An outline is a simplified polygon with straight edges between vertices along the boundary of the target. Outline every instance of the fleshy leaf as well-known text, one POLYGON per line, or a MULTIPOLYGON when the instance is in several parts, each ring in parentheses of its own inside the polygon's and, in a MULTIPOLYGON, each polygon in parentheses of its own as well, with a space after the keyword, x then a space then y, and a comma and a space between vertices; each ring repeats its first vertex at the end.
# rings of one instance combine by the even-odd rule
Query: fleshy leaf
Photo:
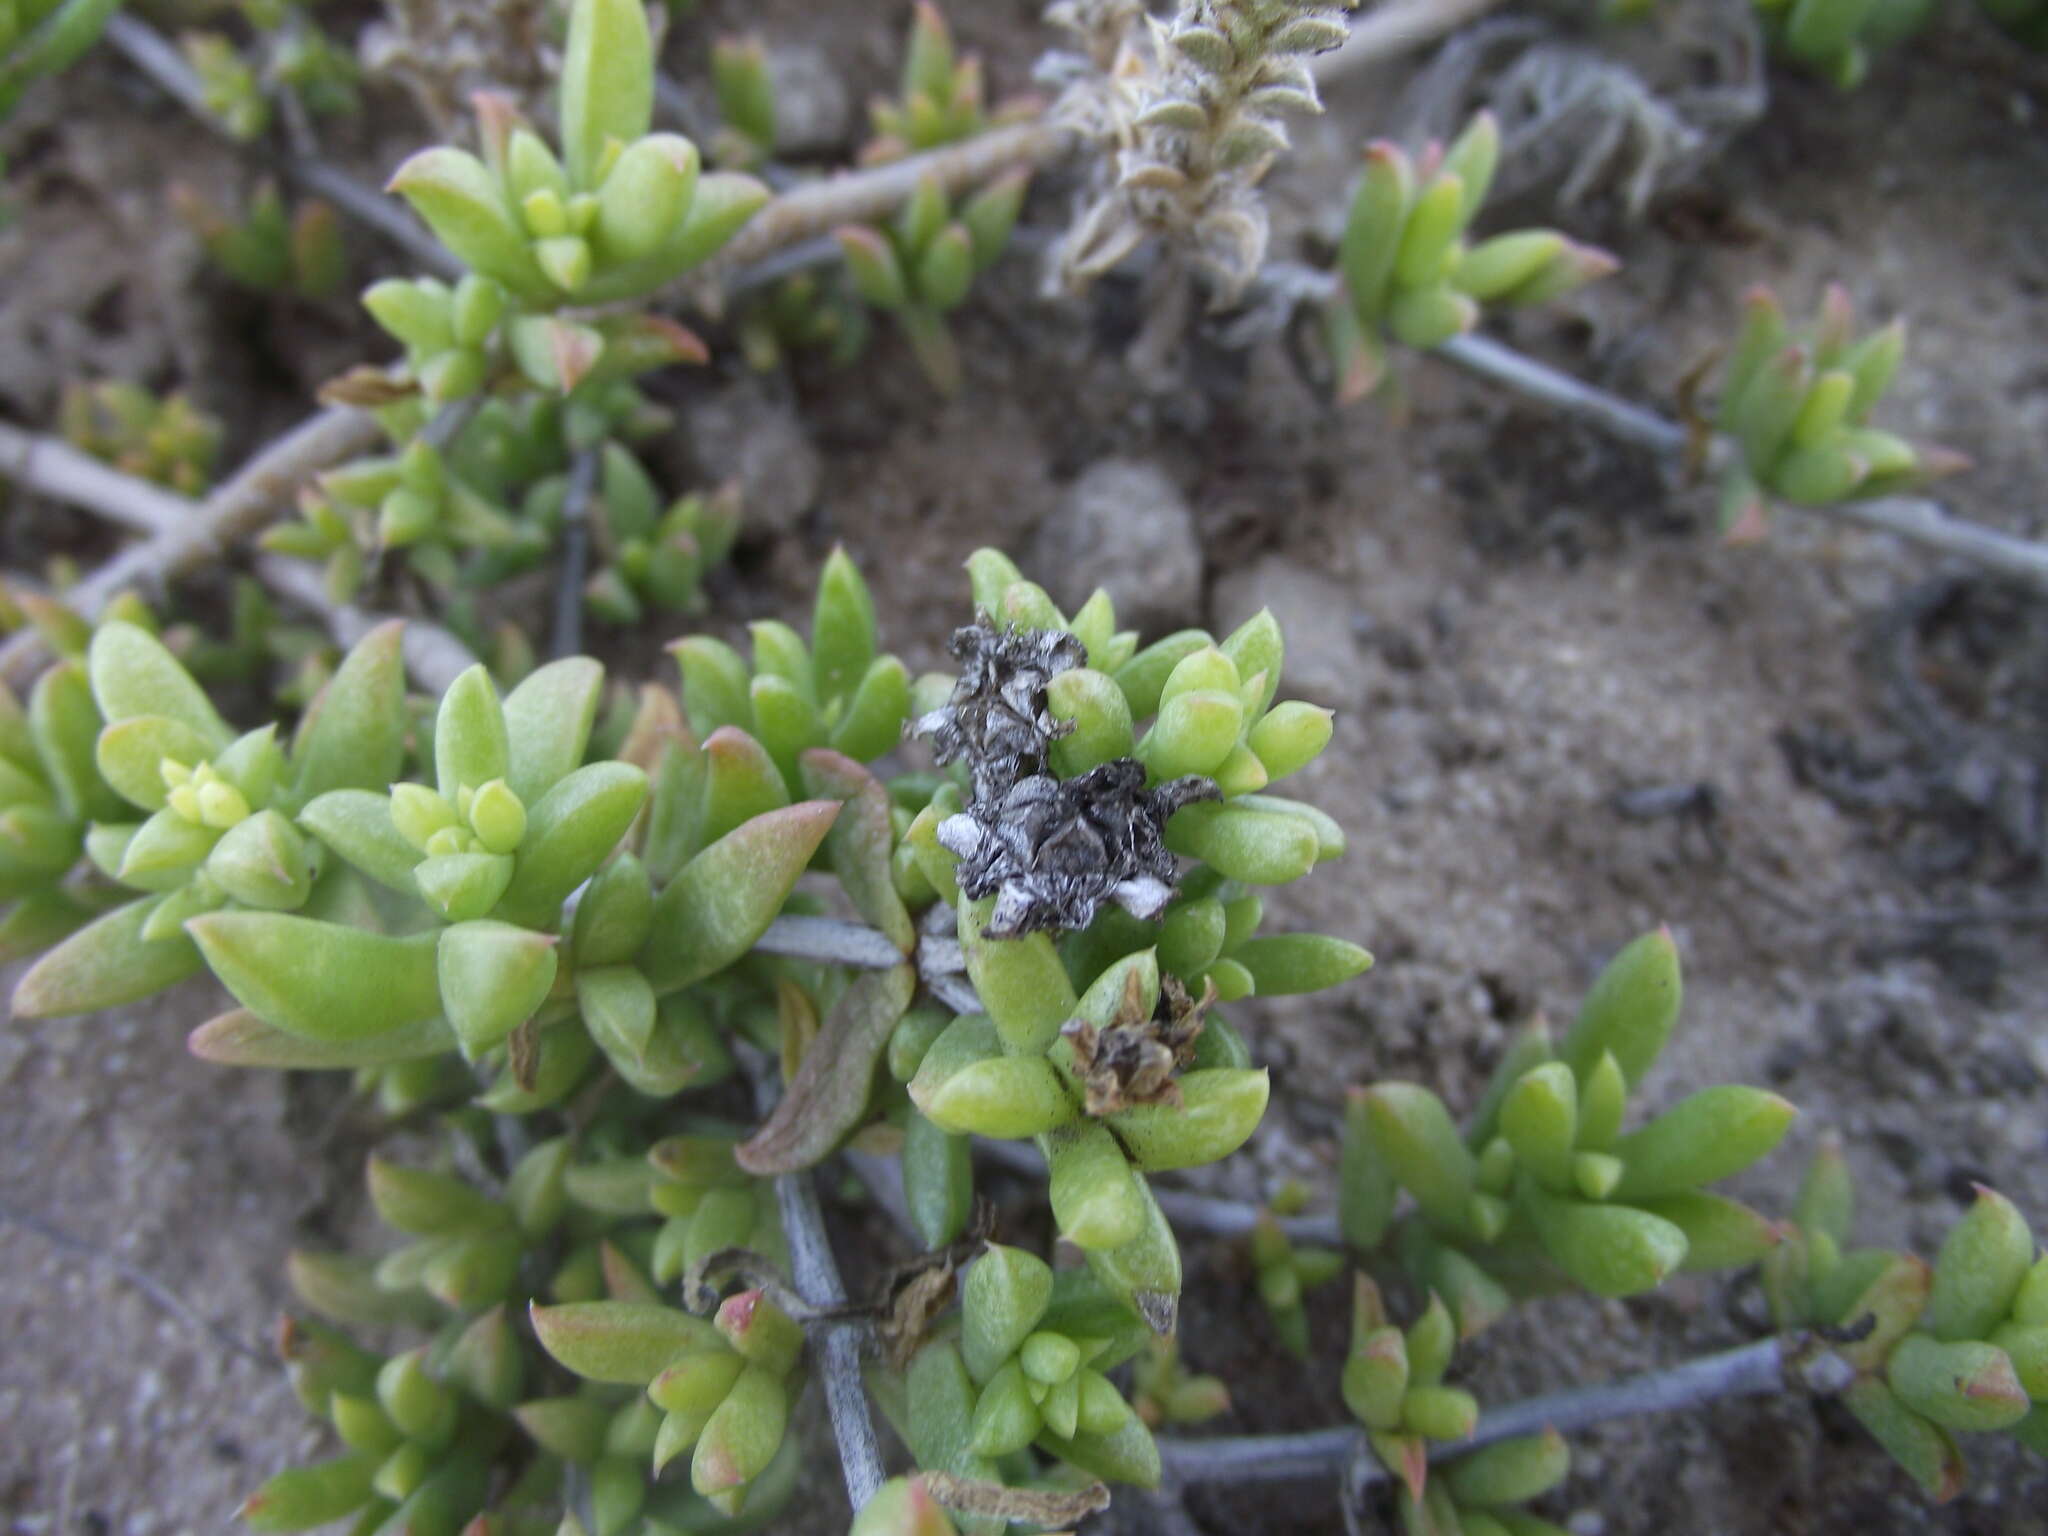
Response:
POLYGON ((726 1346, 711 1323, 669 1307, 639 1303, 600 1301, 531 1308, 532 1323, 541 1345, 563 1366, 587 1380, 645 1387, 681 1356, 706 1350, 723 1352, 726 1346))
POLYGON ((313 1041, 360 1041, 435 1017, 440 1011, 433 933, 396 938, 289 914, 266 912, 216 912, 192 919, 187 926, 211 969, 242 1005, 270 1024, 313 1041))
POLYGON ((875 1067, 916 989, 916 974, 908 965, 859 974, 835 1003, 783 1096, 759 1130, 736 1150, 740 1167, 760 1177, 790 1172, 819 1163, 859 1123, 867 1104, 875 1067))
POLYGON ((539 1008, 553 986, 559 964, 555 938, 502 922, 479 920, 454 925, 439 932, 436 955, 436 967, 442 1011, 462 1042, 465 1053, 472 1057, 500 1042, 539 1008))
POLYGON ((840 799, 844 805, 825 841, 825 853, 859 915, 907 954, 914 945, 915 934, 909 913, 893 883, 890 859, 893 837, 889 797, 879 781, 857 762, 826 749, 810 749, 800 756, 800 770, 806 792, 819 799, 840 799))
POLYGON ((641 966, 658 993, 676 990, 726 967, 746 952, 774 918, 841 810, 837 802, 811 800, 758 816, 698 853, 656 899, 649 941, 642 952, 641 966))
POLYGON ((407 721, 404 705, 405 683, 401 622, 394 620, 378 626, 356 644, 304 714, 294 738, 292 806, 302 806, 326 792, 343 789, 379 790, 397 776, 403 762, 407 721))
POLYGON ((236 1009, 207 1021, 191 1032, 186 1045, 193 1055, 217 1065, 288 1069, 328 1069, 373 1066, 438 1057, 456 1048, 456 1038, 445 1021, 434 1017, 365 1039, 348 1041, 315 1041, 277 1029, 245 1009, 236 1009))
POLYGON ((44 955, 20 980, 12 997, 12 1011, 19 1018, 47 1018, 89 1013, 135 1001, 182 980, 202 967, 199 951, 184 936, 145 942, 140 933, 163 898, 149 897, 118 907, 78 931, 44 955))

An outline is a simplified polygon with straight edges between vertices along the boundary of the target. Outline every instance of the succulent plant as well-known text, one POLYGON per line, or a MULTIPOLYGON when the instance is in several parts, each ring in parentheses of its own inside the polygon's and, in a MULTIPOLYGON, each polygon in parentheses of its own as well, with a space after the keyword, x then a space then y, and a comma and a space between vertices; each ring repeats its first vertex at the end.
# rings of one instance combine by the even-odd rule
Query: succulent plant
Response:
MULTIPOLYGON (((552 147, 503 96, 480 96, 481 155, 441 144, 407 160, 392 182, 463 270, 379 281, 362 298, 402 357, 342 375, 327 398, 374 414, 389 447, 318 473, 268 547, 324 563, 329 597, 423 608, 487 658, 412 697, 398 621, 336 655, 239 581, 225 638, 158 622, 131 591, 87 621, 51 595, 0 590, 0 625, 32 625, 57 658, 22 702, 0 689, 0 961, 35 956, 12 1000, 28 1020, 98 1011, 209 970, 237 1005, 191 1033, 190 1050, 221 1066, 344 1071, 396 1140, 368 1158, 369 1203, 397 1237, 374 1254, 295 1251, 280 1351, 297 1395, 343 1450, 269 1479, 242 1510, 251 1528, 620 1536, 774 1528, 806 1472, 791 1414, 821 1377, 863 1536, 1070 1528, 1122 1485, 1186 1478, 1210 1453, 1153 1438, 1228 1408, 1225 1385, 1181 1364, 1182 1247, 1167 1213, 1248 1238, 1249 1277, 1285 1349, 1316 1367, 1303 1295, 1346 1263, 1285 1185, 1266 1211, 1156 1191, 1154 1177, 1228 1158, 1258 1130, 1274 1085, 1237 1020, 1243 1002, 1340 986, 1372 963, 1345 938, 1263 930, 1266 895, 1347 851, 1335 818, 1274 788, 1332 744, 1331 712, 1280 694, 1287 645, 1275 616, 1144 641, 1098 590, 1070 616, 996 550, 974 553, 950 671, 916 678, 880 645, 873 594, 844 549, 824 561, 808 633, 762 619, 742 651, 704 634, 675 642, 679 686, 613 684, 589 657, 550 660, 486 590, 561 555, 558 628, 697 609, 741 515, 732 489, 670 496, 635 452, 670 423, 636 381, 709 349, 650 300, 721 250, 769 194, 652 126, 655 37, 639 0, 572 0, 552 147), (870 1302, 840 1295, 811 1175, 827 1167, 867 1180, 912 1253, 870 1302), (975 1142, 1034 1141, 1052 1243, 999 1241, 975 1142), (916 1471, 885 1481, 862 1419, 870 1402, 893 1422, 916 1471), (291 719, 229 724, 285 668, 291 719)), ((1833 1394, 1934 1498, 1961 1486, 1960 1433, 2001 1432, 2048 1452, 2048 1264, 2015 1206, 1982 1188, 1932 1261, 1848 1245, 1854 1196, 1840 1152, 1825 1145, 1786 1224, 1714 1191, 1781 1140, 1793 1107, 1758 1088, 1711 1087, 1626 1127, 1680 1011, 1677 946, 1661 929, 1616 956, 1561 1039, 1522 1029, 1462 1126, 1427 1087, 1382 1081, 1347 1102, 1337 1225, 1347 1246, 1405 1269, 1419 1308, 1404 1328, 1362 1273, 1339 1386, 1357 1429, 1322 1434, 1413 1532, 1556 1536, 1526 1505, 1568 1474, 1558 1433, 1513 1434, 1452 1379, 1453 1351, 1526 1295, 1637 1296, 1681 1270, 1761 1265, 1777 1334, 1682 1370, 1698 1390, 1833 1394)), ((931 4, 916 7, 898 99, 875 105, 871 160, 951 147, 888 219, 838 228, 833 271, 802 248, 731 274, 739 341, 756 367, 801 347, 859 348, 872 309, 896 315, 934 384, 961 383, 945 317, 1010 240, 1031 171, 1056 149, 1094 149, 1060 267, 1080 282, 1163 236, 1149 296, 1238 298, 1265 259, 1261 178, 1288 143, 1286 115, 1320 109, 1309 59, 1345 38, 1343 12, 1305 0, 1190 0, 1161 20, 1132 0, 1061 0, 1049 12, 1085 45, 1044 70, 1068 89, 1034 128, 971 142, 1003 120, 931 4)), ((1612 259, 1546 229, 1473 239, 1499 146, 1483 115, 1446 150, 1374 146, 1342 231, 1328 332, 1346 393, 1384 381, 1388 346, 1439 347, 1494 304, 1540 303, 1610 268, 1612 259)), ((1898 326, 1858 340, 1839 292, 1796 338, 1768 297, 1753 299, 1716 416, 1740 453, 1727 496, 1739 532, 1771 496, 1812 505, 1919 484, 1948 460, 1868 427, 1904 345, 1898 326)), ((354 62, 294 0, 242 0, 234 32, 186 40, 206 110, 240 137, 356 103, 354 62)), ((80 447, 191 495, 205 486, 217 433, 190 407, 122 383, 71 395, 65 423, 80 447)), ((261 189, 239 219, 186 197, 185 213, 227 273, 262 290, 314 294, 339 279, 333 215, 261 189)), ((1847 84, 1925 9, 1919 0, 1803 0, 1763 9, 1782 49, 1847 84)), ((0 0, 0 109, 98 31, 106 0, 0 0)), ((762 44, 715 46, 719 164, 771 168, 778 108, 762 44)), ((908 175, 796 191, 750 253, 892 205, 908 175)), ((473 66, 410 61, 423 100, 473 66)))
MULTIPOLYGON (((1303 1293, 1336 1277, 1343 1267, 1343 1254, 1325 1248, 1296 1249, 1275 1220, 1274 1210, 1261 1210, 1251 1238, 1251 1253, 1256 1289, 1285 1347, 1298 1358, 1309 1359, 1310 1341, 1303 1293)), ((1297 1188, 1275 1203, 1289 1214, 1297 1207, 1303 1192, 1297 1188)))
POLYGON ((65 389, 58 416, 62 435, 74 446, 130 474, 192 496, 203 492, 210 482, 222 435, 222 425, 180 392, 158 397, 135 383, 109 379, 94 385, 75 383, 65 389))
POLYGON ((756 167, 773 155, 776 140, 777 118, 774 86, 768 70, 766 48, 758 36, 720 38, 712 45, 712 77, 721 127, 711 146, 715 162, 744 170, 756 167))
POLYGON ((986 108, 981 60, 974 55, 957 56, 943 12, 930 0, 917 0, 907 41, 898 99, 875 98, 869 109, 875 136, 861 152, 864 163, 882 163, 965 140, 1029 110, 1030 102, 1001 103, 992 113, 986 108))
POLYGON ((1681 991, 1678 957, 1668 932, 1644 935, 1622 950, 1599 976, 1565 1038, 1554 1044, 1540 1023, 1524 1030, 1506 1051, 1479 1106, 1462 1132, 1437 1096, 1419 1085, 1389 1082, 1355 1091, 1347 1114, 1344 1221, 1352 1241, 1374 1248, 1386 1237, 1400 1189, 1414 1196, 1416 1213, 1400 1220, 1398 1251, 1417 1281, 1442 1295, 1466 1336, 1479 1332, 1505 1309, 1511 1293, 1545 1289, 1561 1278, 1600 1295, 1625 1296, 1652 1289, 1680 1268, 1719 1268, 1756 1262, 1777 1240, 1771 1224, 1753 1210, 1703 1187, 1748 1166, 1774 1148, 1796 1113, 1790 1104, 1768 1091, 1732 1085, 1698 1091, 1633 1132, 1623 1131, 1630 1099, 1662 1051, 1678 1018, 1681 991))
POLYGON ((957 217, 936 180, 926 178, 892 223, 881 228, 850 226, 835 231, 855 290, 864 301, 897 317, 925 374, 942 393, 955 394, 961 386, 960 360, 942 316, 965 301, 975 276, 994 263, 1007 245, 1028 185, 1028 173, 1013 170, 977 192, 960 207, 957 217))
POLYGON ((0 0, 0 118, 9 113, 21 94, 33 80, 61 72, 91 47, 120 0, 0 0))
POLYGON ((676 135, 652 132, 653 56, 644 10, 631 0, 605 0, 573 7, 563 69, 559 118, 560 156, 500 97, 481 100, 484 160, 449 145, 422 151, 402 164, 391 183, 465 267, 498 283, 521 306, 543 311, 569 301, 584 305, 642 296, 710 256, 760 207, 768 191, 750 178, 726 171, 700 175, 696 146, 676 135))
POLYGON ((1934 0, 1753 0, 1773 44, 1787 56, 1821 74, 1843 90, 1852 89, 1865 78, 1872 55, 1891 48, 1917 32, 1931 14, 1934 0))
POLYGON ((265 293, 288 293, 311 299, 327 298, 341 288, 347 267, 339 220, 332 206, 318 199, 305 199, 289 212, 273 183, 262 183, 240 217, 222 210, 185 183, 172 185, 171 206, 200 239, 212 261, 233 281, 265 293))
POLYGON ((1966 1471, 1955 1434, 2007 1430, 2036 1452, 2048 1453, 2048 1266, 2023 1215, 1998 1192, 1979 1185, 1967 1212, 1948 1233, 1932 1266, 1909 1253, 1849 1246, 1856 1199, 1853 1179, 1837 1142, 1821 1143, 1804 1179, 1784 1241, 1764 1259, 1764 1284, 1780 1329, 1817 1328, 1840 1340, 1835 1351, 1854 1375, 1840 1395, 1845 1406, 1933 1500, 1947 1500, 1962 1489, 1966 1471))
POLYGON ((1722 487, 1722 520, 1731 537, 1755 537, 1764 528, 1766 495, 1804 506, 1886 495, 1917 488, 1965 463, 1948 449, 1917 445, 1869 425, 1904 356, 1906 330, 1900 320, 1860 338, 1855 337, 1853 308, 1845 289, 1830 285, 1816 321, 1802 333, 1791 332, 1776 298, 1761 288, 1748 295, 1742 325, 1722 376, 1715 423, 1735 440, 1740 452, 1722 487))
POLYGON ((1546 303, 1617 268, 1610 255, 1547 229, 1517 230, 1469 243, 1465 233, 1483 207, 1497 165, 1500 135, 1491 114, 1481 112, 1447 149, 1432 143, 1417 160, 1393 143, 1372 143, 1345 221, 1337 256, 1343 294, 1326 309, 1326 333, 1337 371, 1339 398, 1357 399, 1378 389, 1388 377, 1387 342, 1427 350, 1472 329, 1486 305, 1517 307, 1546 303))

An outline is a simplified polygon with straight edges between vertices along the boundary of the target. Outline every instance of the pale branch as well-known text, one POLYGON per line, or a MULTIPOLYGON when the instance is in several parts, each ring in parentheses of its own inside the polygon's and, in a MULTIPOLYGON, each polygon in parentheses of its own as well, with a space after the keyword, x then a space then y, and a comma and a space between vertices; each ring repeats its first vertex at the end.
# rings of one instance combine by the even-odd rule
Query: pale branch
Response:
MULTIPOLYGON (((1689 452, 1695 437, 1687 428, 1484 337, 1468 334, 1438 346, 1435 354, 1456 365, 1584 419, 1618 437, 1666 456, 1689 452)), ((1936 503, 1927 499, 1887 498, 1848 501, 1798 508, 1888 533, 1946 554, 1958 555, 2048 593, 2048 544, 2002 533, 1952 516, 1936 503)), ((1732 454, 1732 441, 1721 436, 1709 443, 1709 464, 1732 454)))
MULTIPOLYGON (((172 536, 206 515, 199 503, 115 470, 53 438, 39 437, 0 423, 0 471, 43 493, 128 526, 172 536)), ((257 574, 267 587, 318 614, 339 645, 350 646, 388 617, 328 600, 319 572, 304 562, 267 554, 256 561, 257 574)), ((455 636, 431 624, 410 620, 402 643, 409 670, 422 686, 441 692, 475 659, 455 636)))
POLYGON ((46 495, 125 527, 153 535, 171 533, 196 509, 187 498, 119 471, 57 438, 38 436, 0 422, 0 478, 16 480, 46 495))
POLYGON ((1488 337, 1470 334, 1456 337, 1434 348, 1434 354, 1457 366, 1569 414, 1576 415, 1616 437, 1664 456, 1686 453, 1693 438, 1683 426, 1542 363, 1488 337))
MULTIPOLYGON (((262 520, 306 476, 374 446, 378 431, 373 418, 350 408, 334 408, 314 416, 252 458, 237 475, 199 503, 90 461, 99 472, 87 480, 71 473, 76 467, 55 451, 69 445, 0 427, 0 455, 17 438, 31 450, 4 467, 24 484, 46 494, 83 503, 111 519, 133 522, 140 516, 133 509, 146 506, 165 516, 165 529, 149 540, 131 546, 61 596, 66 606, 90 620, 128 586, 159 585, 208 557, 225 558, 232 540, 262 520)), ((259 575, 270 585, 321 614, 338 641, 348 645, 385 617, 330 603, 311 569, 269 556, 258 562, 259 575)), ((455 637, 429 624, 409 625, 405 646, 409 664, 423 684, 441 689, 474 660, 455 637)), ((46 647, 32 629, 0 644, 0 679, 23 685, 43 658, 46 647)), ((441 410, 422 435, 436 446, 445 448, 473 413, 473 403, 461 402, 441 410)))
MULTIPOLYGON (((866 1396, 860 1361, 863 1329, 840 1327, 811 1335, 811 1345, 818 1361, 850 1506, 856 1513, 866 1505, 884 1480, 880 1450, 866 1396)), ((810 1169, 777 1175, 775 1189, 796 1292, 815 1310, 830 1313, 845 1307, 847 1298, 833 1255, 810 1169)), ((773 1070, 766 1060, 749 1053, 747 1064, 758 1109, 765 1115, 777 1097, 773 1070)))
MULTIPOLYGON (((1698 432, 1484 336, 1468 333, 1429 349, 1433 356, 1594 425, 1613 436, 1666 458, 1684 458, 1699 449, 1704 467, 1714 469, 1729 463, 1738 449, 1731 438, 1705 431, 1698 432)), ((1885 498, 1797 508, 1894 535, 1947 554, 1958 555, 2044 591, 2048 591, 2048 545, 1955 518, 1930 499, 1885 498)), ((1296 262, 1269 263, 1258 280, 1267 302, 1251 306, 1249 334, 1269 332, 1300 304, 1331 302, 1343 293, 1340 276, 1296 262)))
POLYGON ((844 1146, 837 1155, 867 1190, 877 1206, 888 1216, 899 1231, 921 1247, 923 1242, 909 1208, 900 1158, 880 1156, 844 1146))
POLYGON ((854 171, 813 182, 773 198, 741 228, 715 259, 718 274, 736 270, 783 248, 827 234, 841 225, 876 221, 892 214, 930 177, 950 196, 1018 167, 1039 168, 1062 156, 1076 141, 1071 131, 1040 120, 995 129, 962 142, 873 168, 854 171))
MULTIPOLYGON (((306 191, 324 199, 374 229, 428 269, 446 277, 460 277, 464 269, 404 209, 341 170, 314 157, 275 151, 260 145, 242 145, 306 191)), ((127 12, 118 12, 108 19, 103 37, 137 69, 213 131, 235 142, 217 116, 207 108, 202 83, 177 48, 147 23, 127 12)))
MULTIPOLYGON (((383 622, 397 616, 368 611, 352 604, 335 604, 328 598, 321 570, 308 562, 274 554, 263 554, 254 562, 257 576, 271 590, 318 615, 337 643, 347 649, 383 622)), ((462 673, 476 664, 477 658, 457 636, 433 623, 407 617, 400 645, 408 672, 423 691, 436 696, 445 692, 462 673)))
MULTIPOLYGON (((131 587, 157 587, 207 559, 225 559, 234 540, 267 517, 308 475, 373 448, 381 437, 377 423, 369 414, 347 407, 332 407, 311 416, 255 454, 240 470, 203 500, 183 525, 131 545, 61 595, 66 605, 90 621, 116 596, 131 587)), ((49 654, 41 635, 27 629, 0 644, 0 679, 18 687, 25 684, 49 654)))
POLYGON ((1358 1452, 1363 1432, 1353 1424, 1314 1431, 1274 1435, 1231 1436, 1196 1439, 1155 1436, 1166 1480, 1177 1486, 1217 1483, 1305 1481, 1337 1476, 1358 1452))
POLYGON ((1309 68, 1319 83, 1328 84, 1369 67, 1417 51, 1497 8, 1504 0, 1407 0, 1403 3, 1384 4, 1350 21, 1348 39, 1338 48, 1310 59, 1309 68))
POLYGON ((1836 517, 1952 554, 1963 556, 2048 593, 2048 544, 2005 534, 1955 517, 1932 499, 1896 497, 1844 502, 1822 509, 1836 517))
POLYGON ((763 256, 725 274, 721 289, 722 298, 729 300, 777 283, 800 272, 836 263, 842 259, 842 251, 838 242, 829 235, 804 240, 763 256))
MULTIPOLYGON (((1262 1208, 1252 1204, 1159 1187, 1152 1188, 1160 1208, 1176 1231, 1228 1238, 1248 1236, 1255 1228, 1262 1208)), ((973 1143, 974 1153, 993 1165, 1011 1172, 1042 1180, 1048 1172, 1043 1157, 1030 1142, 1002 1141, 976 1137, 973 1143)), ((1274 1220, 1289 1240, 1342 1249, 1346 1244, 1334 1215, 1276 1216, 1274 1220)))
POLYGON ((423 269, 450 280, 460 279, 468 269, 419 225, 403 206, 376 188, 323 161, 311 157, 279 156, 277 162, 286 175, 310 194, 321 198, 365 226, 378 232, 423 269))
POLYGON ((774 919, 753 946, 756 951, 825 964, 835 964, 861 969, 890 969, 903 963, 904 955, 877 929, 836 918, 787 914, 774 919))
MULTIPOLYGON (((1787 1370, 1788 1358, 1805 1348, 1806 1340, 1796 1336, 1774 1337, 1667 1369, 1590 1387, 1572 1389, 1482 1411, 1476 1432, 1466 1440, 1430 1446, 1431 1463, 1449 1460, 1499 1441, 1540 1433, 1547 1428, 1566 1434, 1607 1422, 1680 1409, 1732 1397, 1766 1395, 1809 1385, 1804 1374, 1787 1370)), ((1365 1488, 1390 1478, 1355 1425, 1300 1434, 1192 1439, 1160 1438, 1157 1443, 1169 1479, 1180 1485, 1313 1479, 1347 1473, 1348 1486, 1365 1488)), ((1815 1387, 1827 1379, 1817 1370, 1815 1387)))
MULTIPOLYGON (((1220 1237, 1246 1237, 1254 1230, 1262 1208, 1248 1203, 1178 1190, 1154 1189, 1156 1201, 1176 1230, 1220 1237)), ((1345 1241, 1335 1214, 1315 1215, 1275 1216, 1276 1223, 1290 1241, 1343 1249, 1345 1241)))

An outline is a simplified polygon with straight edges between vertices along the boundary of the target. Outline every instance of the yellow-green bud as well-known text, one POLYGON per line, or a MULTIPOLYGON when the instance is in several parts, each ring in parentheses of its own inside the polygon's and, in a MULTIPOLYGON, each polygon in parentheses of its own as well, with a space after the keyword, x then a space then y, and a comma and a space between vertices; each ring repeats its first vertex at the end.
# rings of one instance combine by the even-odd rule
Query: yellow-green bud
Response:
POLYGON ((466 811, 467 819, 485 850, 495 854, 509 854, 518 848, 525 835, 527 820, 526 810, 519 796, 501 779, 495 779, 478 788, 466 811))
POLYGON ((250 806, 240 790, 215 776, 211 781, 199 786, 195 797, 200 821, 206 826, 223 830, 235 826, 250 815, 250 806))
POLYGON ((414 847, 424 852, 439 851, 443 852, 460 851, 454 848, 432 849, 429 844, 436 834, 456 827, 456 812, 442 796, 424 785, 409 783, 393 785, 390 792, 391 817, 394 828, 414 847))

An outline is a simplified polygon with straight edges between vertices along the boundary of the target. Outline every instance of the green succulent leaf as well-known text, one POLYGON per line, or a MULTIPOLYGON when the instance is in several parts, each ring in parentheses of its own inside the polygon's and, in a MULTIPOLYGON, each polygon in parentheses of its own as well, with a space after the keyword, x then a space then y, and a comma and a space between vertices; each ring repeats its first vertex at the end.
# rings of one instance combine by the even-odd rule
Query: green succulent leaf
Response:
POLYGON ((658 992, 673 991, 721 970, 747 952, 780 910, 793 885, 823 841, 842 807, 835 801, 809 801, 759 815, 699 852, 656 898, 648 942, 639 962, 658 992))
POLYGON ((738 1164, 749 1173, 764 1177, 808 1167, 822 1160, 859 1122, 867 1106, 874 1070, 916 989, 916 973, 908 965, 863 973, 850 984, 833 1006, 780 1101, 757 1132, 737 1149, 738 1164))
POLYGON ((434 933, 397 938, 318 920, 277 912, 216 912, 192 919, 187 927, 212 971, 245 1008, 267 1023, 312 1041, 340 1042, 365 1040, 436 1017, 441 1012, 434 933))
POLYGON ((17 983, 10 1006, 17 1017, 31 1019, 77 1015, 119 1006, 153 994, 195 973, 203 964, 199 950, 184 936, 145 940, 143 930, 164 898, 146 897, 114 909, 75 932, 42 956, 17 983))
POLYGON ((669 1307, 652 1304, 600 1301, 531 1308, 531 1318, 538 1341, 556 1361, 585 1380, 645 1387, 682 1356, 708 1351, 724 1353, 726 1346, 711 1323, 669 1307))

